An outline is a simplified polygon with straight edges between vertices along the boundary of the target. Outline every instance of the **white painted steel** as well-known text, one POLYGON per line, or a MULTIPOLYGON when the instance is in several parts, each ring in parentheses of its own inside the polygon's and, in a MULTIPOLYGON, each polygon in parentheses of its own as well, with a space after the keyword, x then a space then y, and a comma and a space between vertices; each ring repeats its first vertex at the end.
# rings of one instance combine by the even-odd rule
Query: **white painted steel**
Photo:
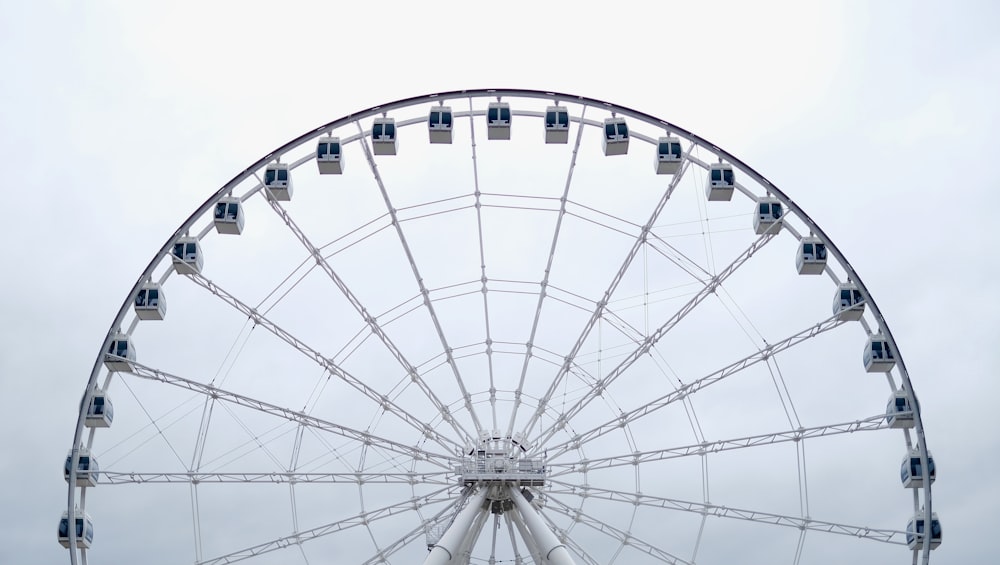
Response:
MULTIPOLYGON (((140 277, 107 334, 85 390, 69 460, 67 511, 86 511, 87 491, 119 484, 180 483, 190 488, 196 564, 222 564, 293 548, 308 563, 304 544, 350 531, 370 539, 376 551, 363 563, 379 563, 415 544, 421 534, 447 521, 452 525, 427 557, 435 565, 497 559, 505 539, 495 529, 505 523, 510 540, 505 554, 520 562, 523 549, 539 564, 570 565, 575 558, 588 565, 640 557, 668 563, 704 562, 703 533, 720 519, 799 528, 793 563, 798 563, 815 535, 837 534, 900 545, 900 530, 856 526, 811 517, 804 447, 829 436, 865 437, 898 428, 926 474, 928 457, 920 413, 903 360, 882 315, 858 275, 825 233, 786 195, 737 158, 685 129, 630 109, 583 97, 529 90, 482 90, 442 93, 383 104, 318 127, 266 155, 217 191, 173 234, 140 277), (191 290, 240 315, 248 326, 278 342, 379 411, 367 428, 313 415, 308 407, 294 407, 221 386, 227 375, 177 374, 142 363, 131 343, 117 356, 114 339, 130 340, 141 320, 165 318, 147 307, 131 321, 124 319, 142 285, 164 285, 174 272, 180 274, 177 312, 186 308, 191 290), (245 300, 232 280, 209 281, 203 274, 202 240, 212 231, 241 236, 244 210, 262 197, 306 258, 302 263, 355 311, 348 318, 362 328, 336 353, 297 333, 298 326, 273 308, 281 299, 245 300), (341 157, 318 159, 315 143, 332 139, 361 148, 384 215, 343 235, 342 250, 387 234, 396 242, 415 295, 387 312, 373 311, 357 281, 340 275, 329 241, 314 237, 291 202, 291 171, 315 158, 320 174, 344 174, 341 157), (180 467, 101 471, 101 482, 80 473, 79 458, 94 448, 95 431, 113 432, 111 415, 87 414, 111 384, 130 388, 151 383, 190 396, 200 403, 194 455, 180 467), (833 424, 799 416, 777 357, 853 322, 893 354, 893 365, 870 363, 861 370, 884 373, 893 394, 887 413, 833 424), (833 315, 777 339, 760 331, 729 294, 728 286, 789 233, 797 241, 822 242, 829 254, 829 264, 796 265, 800 273, 823 274, 851 293, 846 303, 835 296, 833 315), (481 165, 504 144, 476 148, 485 115, 488 139, 511 139, 511 115, 544 122, 546 110, 568 108, 568 123, 577 125, 560 198, 498 193, 492 177, 481 178, 481 165), (641 404, 616 408, 618 384, 656 357, 662 339, 718 299, 755 346, 747 356, 721 357, 703 377, 686 374, 671 392, 651 391, 641 404), (467 124, 472 158, 470 192, 450 199, 413 204, 407 193, 387 180, 391 166, 373 156, 397 154, 399 129, 428 122, 427 111, 447 108, 453 124, 467 124), (799 485, 799 515, 709 503, 709 463, 724 453, 793 444, 799 485), (206 550, 212 535, 202 535, 206 489, 221 483, 286 486, 291 503, 291 532, 222 552, 206 550), (574 175, 592 174, 595 145, 581 144, 584 131, 602 136, 604 154, 625 163, 630 139, 656 156, 656 174, 668 174, 647 215, 624 218, 576 202, 574 175), (754 212, 753 229, 759 236, 732 259, 715 264, 713 237, 724 237, 708 227, 724 204, 700 205, 706 260, 696 257, 663 230, 665 210, 678 187, 697 180, 702 199, 727 201, 736 194, 780 207, 781 217, 754 212), (722 382, 754 371, 769 373, 788 423, 767 432, 723 439, 702 431, 696 405, 722 382), (555 226, 538 246, 547 250, 541 281, 503 280, 490 266, 490 229, 483 210, 530 210, 551 215, 555 226), (449 218, 459 210, 476 218, 470 236, 478 249, 478 279, 441 288, 427 283, 434 273, 418 253, 420 243, 408 226, 427 217, 449 218), (549 274, 561 268, 571 223, 580 221, 631 239, 623 258, 600 274, 611 276, 602 293, 585 296, 561 287, 549 274), (678 309, 655 319, 635 322, 614 300, 651 254, 692 278, 678 309), (250 450, 280 470, 262 473, 250 468, 212 470, 203 458, 221 413, 248 432, 250 450), (509 470, 468 473, 467 446, 485 435, 519 446, 525 459, 546 464, 521 485, 537 499, 531 504, 512 483, 524 477, 509 470), (699 515, 700 524, 689 559, 676 556, 657 539, 641 539, 638 508, 699 515), (358 486, 357 512, 320 526, 300 526, 305 487, 312 483, 358 486), (649 486, 653 467, 669 460, 700 461, 701 502, 639 492, 639 477, 649 486), (485 340, 471 345, 447 331, 447 299, 481 293, 485 340), (696 442, 638 446, 636 433, 671 407, 682 407, 696 442), (351 451, 362 463, 350 471, 302 470, 301 445, 314 434, 337 438, 328 452, 351 451), (521 294, 538 298, 519 341, 497 335, 491 321, 506 314, 490 297, 521 294), (377 386, 373 375, 344 364, 354 351, 370 345, 391 356, 402 378, 394 389, 377 386), (547 309, 560 304, 584 312, 558 352, 543 344, 547 309), (438 353, 427 361, 394 332, 395 321, 416 310, 430 322, 426 345, 438 353), (276 454, 267 433, 253 432, 244 420, 259 417, 295 432, 291 461, 276 454), (611 331, 625 337, 614 355, 600 356, 594 376, 582 368, 585 355, 611 331), (596 475, 635 468, 635 483, 608 489, 588 482, 596 475), (376 505, 377 485, 409 486, 414 494, 393 504, 376 505), (699 180, 715 166, 739 172, 738 182, 719 187, 699 180), (683 140, 687 149, 679 161, 656 153, 657 142, 683 140), (453 520, 448 512, 462 498, 464 475, 480 488, 453 520), (215 204, 239 203, 239 220, 211 221, 215 204), (628 519, 593 511, 586 501, 600 499, 617 505, 628 519), (462 365, 475 354, 487 357, 487 371, 470 374, 462 365), (603 126, 627 120, 629 134, 608 140, 603 126), (415 516, 406 533, 386 525, 402 516, 415 516), (476 543, 494 511, 488 551, 476 543), (539 394, 533 390, 540 365, 551 368, 539 394), (519 371, 500 370, 511 355, 523 357, 519 371), (446 396, 440 380, 446 374, 457 394, 446 396), (415 402, 431 405, 433 418, 413 406, 415 402), (280 169, 288 175, 285 183, 266 174, 280 169), (898 397, 907 399, 906 410, 892 410, 898 397), (362 128, 367 121, 383 126, 381 133, 362 128), (513 376, 517 384, 511 391, 499 383, 513 376), (595 531, 599 544, 575 525, 595 531), (605 556, 600 542, 617 548, 605 556), (506 120, 488 113, 509 110, 506 120), (172 257, 174 242, 186 245, 172 257), (383 469, 365 462, 383 459, 383 469)), ((930 523, 932 515, 930 480, 910 479, 915 517, 930 523)), ((163 451, 176 451, 168 419, 147 414, 163 451)), ((452 128, 430 125, 427 142, 459 145, 452 128)), ((70 563, 87 563, 87 551, 69 528, 70 563)), ((569 127, 545 127, 545 144, 567 143, 569 127)), ((914 562, 928 563, 932 544, 910 543, 914 562)), ((274 387, 298 374, 272 374, 274 387)), ((627 187, 608 186, 624 197, 627 187)))
POLYGON ((539 557, 546 563, 552 565, 576 565, 567 548, 546 525, 535 509, 515 487, 507 487, 508 494, 516 506, 519 514, 525 523, 532 539, 539 551, 539 557))
POLYGON ((462 555, 463 546, 467 545, 466 538, 472 529, 475 522, 479 516, 487 514, 483 507, 489 489, 483 488, 468 498, 465 506, 455 518, 440 540, 432 547, 424 561, 424 565, 448 565, 463 564, 468 562, 467 557, 462 555))

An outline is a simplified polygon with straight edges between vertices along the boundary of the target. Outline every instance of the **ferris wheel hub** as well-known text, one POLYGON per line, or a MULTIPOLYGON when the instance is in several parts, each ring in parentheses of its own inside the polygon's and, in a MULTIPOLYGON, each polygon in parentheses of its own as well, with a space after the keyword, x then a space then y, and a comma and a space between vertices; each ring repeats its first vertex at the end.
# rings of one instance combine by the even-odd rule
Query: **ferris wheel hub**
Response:
POLYGON ((474 485, 482 487, 511 485, 530 486, 536 487, 545 485, 546 469, 542 458, 525 456, 526 447, 519 437, 502 437, 498 434, 483 432, 478 445, 468 451, 466 456, 457 470, 461 484, 467 486, 474 485))

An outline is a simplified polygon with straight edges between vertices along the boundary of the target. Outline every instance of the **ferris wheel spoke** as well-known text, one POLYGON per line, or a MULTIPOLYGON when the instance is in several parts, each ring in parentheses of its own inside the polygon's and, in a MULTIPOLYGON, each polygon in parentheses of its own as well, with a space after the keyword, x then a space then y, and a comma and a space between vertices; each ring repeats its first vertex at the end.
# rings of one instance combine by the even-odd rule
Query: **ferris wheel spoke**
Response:
MULTIPOLYGON (((452 353, 452 348, 449 344, 430 296, 430 292, 425 285, 398 217, 376 163, 366 137, 362 137, 359 141, 375 181, 379 189, 396 232, 415 278, 425 306, 431 319, 451 370, 464 400, 464 406, 477 430, 483 429, 471 400, 471 396, 466 387, 452 353)), ((437 398, 412 366, 407 363, 407 368, 414 380, 428 395, 432 397, 444 420, 448 422, 463 439, 470 440, 474 435, 459 427, 451 414, 437 398)), ((363 134, 360 122, 355 122, 359 132, 363 134)))
POLYGON ((662 212, 673 193, 687 172, 689 163, 685 158, 679 171, 674 175, 646 223, 642 227, 640 235, 636 238, 634 243, 600 300, 596 304, 589 319, 565 358, 565 363, 559 370, 543 396, 539 405, 536 410, 530 417, 523 430, 526 435, 537 423, 545 411, 544 407, 557 391, 562 381, 572 369, 575 358, 606 310, 608 303, 635 259, 644 244, 656 220, 662 212))
POLYGON ((688 274, 697 281, 704 283, 713 276, 700 265, 675 247, 664 240, 654 232, 650 231, 651 238, 647 238, 647 245, 657 253, 688 274))
MULTIPOLYGON (((564 442, 547 446, 550 461, 568 451, 579 447, 590 441, 629 424, 690 395, 706 387, 725 379, 807 340, 840 326, 844 322, 833 316, 821 322, 762 349, 729 365, 682 386, 667 394, 654 399, 648 403, 605 422, 564 442)), ((547 437, 553 436, 559 423, 566 420, 560 417, 547 437)))
MULTIPOLYGON (((670 331, 685 317, 707 298, 712 295, 721 284, 751 258, 758 251, 774 238, 774 234, 767 233, 759 237, 731 263, 706 283, 698 293, 657 329, 644 339, 642 344, 631 353, 606 375, 602 377, 590 391, 566 409, 560 417, 544 431, 539 434, 540 438, 534 445, 543 445, 559 431, 559 426, 570 420, 596 398, 600 397, 606 389, 636 361, 644 355, 665 335, 670 331)), ((554 391, 550 387, 550 391, 542 400, 548 399, 554 391)), ((545 405, 540 403, 538 415, 545 405)), ((573 360, 568 356, 567 365, 573 360)))
POLYGON ((889 428, 884 413, 862 419, 842 423, 789 430, 779 432, 705 442, 661 449, 643 451, 627 454, 588 459, 572 463, 551 462, 546 464, 548 468, 563 470, 550 472, 548 476, 552 479, 569 474, 607 468, 636 465, 655 461, 708 454, 739 449, 743 449, 788 442, 800 442, 807 439, 853 433, 863 431, 877 431, 889 428))
POLYGON ((571 156, 551 242, 542 280, 540 284, 541 289, 538 294, 538 298, 527 343, 527 351, 523 361, 518 384, 515 391, 513 404, 507 428, 507 436, 512 436, 518 412, 522 403, 521 399, 538 328, 547 287, 563 222, 566 215, 568 196, 572 181, 583 133, 583 120, 587 106, 582 107, 580 121, 571 156))
POLYGON ((359 513, 350 517, 296 533, 274 539, 196 563, 195 565, 222 565, 245 560, 264 554, 301 544, 358 527, 366 527, 374 522, 400 514, 412 511, 415 505, 440 502, 433 498, 449 489, 445 487, 434 491, 426 495, 415 496, 395 504, 384 506, 375 510, 359 513))
MULTIPOLYGON (((309 239, 293 220, 288 212, 273 198, 268 198, 268 202, 314 259, 318 265, 348 300, 372 331, 380 340, 428 399, 446 422, 448 422, 459 438, 468 439, 472 436, 458 424, 447 410, 444 404, 424 381, 415 367, 389 337, 378 322, 376 317, 370 314, 367 309, 333 269, 320 250, 309 239)), ((419 280, 421 293, 443 341, 444 337, 428 297, 429 293, 419 276, 400 227, 395 211, 391 210, 392 224, 396 227, 415 273, 419 280)), ((457 374, 457 366, 451 361, 466 400, 468 396, 460 379, 457 374)), ((362 146, 368 151, 366 143, 362 140, 362 146)), ((379 179, 380 189, 384 190, 379 179)), ((451 352, 445 343, 446 351, 451 352)), ((466 406, 471 410, 471 403, 466 406)), ((475 421, 474 411, 471 415, 475 421)))
POLYGON ((371 445, 392 453, 423 460, 445 468, 450 468, 448 462, 457 460, 454 456, 432 453, 413 446, 383 438, 369 433, 331 422, 297 411, 275 405, 250 397, 147 367, 139 363, 134 363, 133 374, 137 377, 160 382, 193 391, 226 402, 255 410, 315 429, 327 431, 354 441, 361 445, 371 445))
POLYGON ((844 535, 892 544, 906 545, 905 532, 897 530, 873 528, 759 511, 735 508, 719 505, 680 500, 637 493, 600 488, 588 485, 575 485, 555 480, 554 484, 563 485, 566 489, 549 491, 553 494, 571 495, 620 502, 629 506, 639 505, 711 516, 736 519, 813 531, 844 535))
POLYGON ((267 473, 227 472, 124 472, 101 469, 100 474, 100 483, 110 485, 156 483, 186 483, 195 484, 218 483, 258 483, 281 484, 324 483, 364 484, 406 484, 453 485, 455 481, 446 479, 454 472, 450 471, 399 473, 384 473, 368 472, 346 473, 273 472, 267 473))
POLYGON ((545 506, 571 519, 579 522, 599 532, 623 545, 632 547, 661 561, 673 565, 691 565, 691 563, 672 554, 654 545, 636 537, 629 532, 621 530, 559 500, 557 496, 550 496, 546 499, 552 504, 545 506))
POLYGON ((404 409, 387 396, 378 392, 325 356, 280 327, 255 309, 244 303, 211 281, 198 274, 191 274, 188 278, 251 319, 256 325, 264 328, 313 360, 322 367, 363 394, 383 409, 417 430, 427 438, 449 451, 465 448, 456 441, 441 434, 421 419, 404 409))
POLYGON ((491 409, 492 429, 498 429, 498 425, 496 386, 494 371, 493 341, 490 320, 489 303, 487 283, 488 279, 486 271, 485 243, 483 233, 482 210, 482 195, 479 184, 478 160, 475 127, 475 120, 472 115, 472 98, 469 98, 470 114, 469 118, 471 151, 473 170, 473 175, 477 229, 481 274, 481 286, 484 314, 484 327, 487 347, 486 354, 490 387, 489 392, 489 400, 491 409))

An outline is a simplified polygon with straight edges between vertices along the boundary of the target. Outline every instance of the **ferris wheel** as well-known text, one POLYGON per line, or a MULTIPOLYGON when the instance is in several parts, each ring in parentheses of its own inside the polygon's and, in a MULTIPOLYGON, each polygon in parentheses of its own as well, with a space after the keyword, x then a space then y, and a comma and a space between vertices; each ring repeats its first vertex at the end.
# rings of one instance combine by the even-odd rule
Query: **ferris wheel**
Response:
POLYGON ((816 563, 825 559, 926 563, 943 536, 930 499, 936 468, 925 442, 919 407, 897 344, 865 285, 829 237, 788 196, 739 159, 689 131, 636 110, 580 96, 529 90, 471 90, 439 93, 382 104, 320 126, 270 152, 216 191, 173 233, 140 275, 105 337, 82 398, 65 470, 68 498, 58 533, 72 564, 142 557, 143 563, 318 563, 610 565, 616 563, 816 563))

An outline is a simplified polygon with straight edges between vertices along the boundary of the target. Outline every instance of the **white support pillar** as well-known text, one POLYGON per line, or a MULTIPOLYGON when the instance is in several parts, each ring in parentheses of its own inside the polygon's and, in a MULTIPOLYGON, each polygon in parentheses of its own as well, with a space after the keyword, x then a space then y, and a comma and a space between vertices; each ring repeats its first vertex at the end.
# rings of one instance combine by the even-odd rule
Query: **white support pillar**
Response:
POLYGON ((543 561, 539 553, 538 547, 531 535, 527 530, 524 521, 519 512, 509 512, 508 514, 512 523, 514 524, 524 543, 531 558, 536 565, 543 565, 543 561))
POLYGON ((475 516, 473 523, 465 534, 459 547, 458 551, 452 561, 453 564, 464 565, 468 564, 470 560, 471 552, 477 541, 490 514, 488 510, 484 510, 475 516))
POLYGON ((574 560, 565 545, 561 544, 556 536, 547 526, 537 512, 524 497, 516 487, 508 487, 509 494, 536 544, 540 554, 544 562, 537 565, 575 565, 574 560))
POLYGON ((456 517, 448 529, 430 551, 424 561, 424 565, 456 565, 461 563, 460 550, 467 535, 474 524, 478 515, 484 512, 483 503, 490 488, 480 488, 479 492, 470 497, 466 505, 456 517))

